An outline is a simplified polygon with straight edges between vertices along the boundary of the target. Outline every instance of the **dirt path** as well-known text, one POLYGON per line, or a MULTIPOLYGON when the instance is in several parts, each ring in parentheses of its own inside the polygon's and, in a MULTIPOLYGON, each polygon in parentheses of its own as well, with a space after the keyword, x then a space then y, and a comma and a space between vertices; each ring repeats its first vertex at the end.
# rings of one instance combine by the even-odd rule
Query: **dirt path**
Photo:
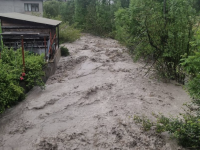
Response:
POLYGON ((0 116, 0 149, 3 150, 146 150, 177 150, 178 148, 175 143, 168 141, 165 135, 161 136, 156 135, 153 131, 145 133, 143 133, 139 126, 134 124, 133 119, 133 115, 146 115, 151 117, 152 112, 156 114, 160 112, 166 115, 172 114, 174 115, 182 112, 181 107, 183 103, 189 101, 189 97, 181 87, 171 83, 163 83, 144 76, 146 69, 141 70, 144 64, 140 63, 134 63, 131 58, 126 52, 126 48, 119 45, 117 41, 109 39, 104 39, 86 34, 74 43, 64 45, 70 49, 71 56, 61 58, 56 74, 49 79, 47 83, 46 90, 42 91, 37 87, 30 91, 25 100, 15 107, 9 110, 0 116))

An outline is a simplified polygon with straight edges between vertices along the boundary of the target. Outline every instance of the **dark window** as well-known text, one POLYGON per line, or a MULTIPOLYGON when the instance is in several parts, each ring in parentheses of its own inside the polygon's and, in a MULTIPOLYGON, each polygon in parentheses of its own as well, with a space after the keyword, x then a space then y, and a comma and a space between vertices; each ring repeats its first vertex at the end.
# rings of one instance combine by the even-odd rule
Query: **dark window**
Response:
POLYGON ((24 6, 25 11, 28 12, 38 12, 39 10, 39 4, 37 4, 25 3, 24 6))

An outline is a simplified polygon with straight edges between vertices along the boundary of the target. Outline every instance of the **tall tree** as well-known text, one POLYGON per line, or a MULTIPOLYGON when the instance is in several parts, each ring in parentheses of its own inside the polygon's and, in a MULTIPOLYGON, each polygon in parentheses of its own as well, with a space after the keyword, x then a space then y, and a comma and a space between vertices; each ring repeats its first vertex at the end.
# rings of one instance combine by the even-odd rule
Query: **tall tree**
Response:
POLYGON ((44 12, 44 17, 50 18, 54 18, 58 16, 60 12, 60 10, 61 2, 55 0, 52 0, 44 2, 43 6, 44 12))
POLYGON ((84 29, 85 23, 86 18, 85 20, 85 18, 87 14, 87 7, 90 3, 90 0, 75 0, 75 10, 74 21, 77 22, 79 27, 83 27, 84 29))
POLYGON ((120 23, 123 25, 116 24, 117 28, 117 33, 119 40, 120 38, 124 41, 128 42, 129 46, 132 46, 136 56, 145 56, 149 57, 150 55, 154 57, 155 62, 158 66, 159 71, 163 76, 171 78, 175 78, 179 80, 181 75, 180 63, 181 55, 185 54, 190 55, 190 43, 194 34, 193 27, 196 22, 195 17, 196 19, 195 9, 194 11, 192 0, 153 0, 149 1, 143 0, 131 0, 130 4, 129 9, 120 10, 116 14, 116 23, 120 23), (123 34, 122 29, 128 34, 125 36, 127 34, 123 34), (123 23, 122 20, 123 18, 127 21, 123 23))
POLYGON ((70 25, 74 23, 75 6, 74 1, 74 0, 69 0, 71 1, 68 1, 64 3, 63 2, 60 8, 60 14, 63 21, 66 22, 66 21, 69 22, 70 25))

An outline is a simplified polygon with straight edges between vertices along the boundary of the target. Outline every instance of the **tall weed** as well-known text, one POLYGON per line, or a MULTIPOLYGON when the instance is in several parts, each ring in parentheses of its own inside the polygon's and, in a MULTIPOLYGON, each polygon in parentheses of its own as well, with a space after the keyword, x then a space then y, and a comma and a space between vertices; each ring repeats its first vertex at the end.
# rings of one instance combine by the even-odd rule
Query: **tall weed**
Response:
POLYGON ((60 37, 59 40, 60 38, 60 44, 67 42, 72 42, 80 38, 81 34, 81 31, 78 29, 76 29, 72 26, 70 26, 66 23, 64 23, 60 25, 60 29, 59 33, 60 37))

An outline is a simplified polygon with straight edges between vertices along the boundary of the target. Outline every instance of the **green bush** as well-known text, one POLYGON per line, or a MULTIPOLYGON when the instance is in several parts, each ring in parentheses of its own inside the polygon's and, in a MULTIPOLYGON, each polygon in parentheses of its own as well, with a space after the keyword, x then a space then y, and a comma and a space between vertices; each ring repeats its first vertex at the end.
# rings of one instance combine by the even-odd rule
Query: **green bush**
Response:
POLYGON ((142 124, 142 129, 145 131, 151 130, 150 129, 153 125, 153 123, 145 116, 140 117, 135 115, 134 118, 135 123, 140 124, 142 124))
POLYGON ((131 51, 134 55, 136 59, 143 57, 147 59, 152 58, 154 62, 153 64, 157 66, 158 71, 161 72, 164 77, 171 79, 175 79, 179 81, 183 80, 182 69, 180 65, 181 56, 185 54, 190 55, 191 51, 189 44, 192 40, 194 35, 193 27, 196 23, 196 12, 193 6, 193 2, 186 0, 171 0, 163 1, 153 0, 149 1, 145 0, 131 0, 130 4, 128 9, 120 9, 115 13, 116 19, 115 18, 116 30, 116 38, 124 43, 129 46, 131 51))
POLYGON ((169 122, 165 123, 163 123, 163 126, 165 126, 165 130, 172 134, 173 134, 174 137, 178 139, 179 143, 180 144, 185 147, 190 147, 195 148, 200 147, 200 118, 199 116, 195 116, 190 114, 184 114, 183 117, 185 119, 173 118, 166 118, 169 119, 169 122))
POLYGON ((74 22, 74 15, 75 9, 74 0, 70 1, 69 1, 62 3, 60 10, 60 15, 62 19, 63 22, 69 22, 69 25, 72 25, 74 22))
POLYGON ((68 48, 66 48, 62 46, 60 49, 61 51, 61 56, 68 56, 70 54, 68 48))
POLYGON ((7 108, 8 108, 19 100, 20 97, 23 97, 24 93, 23 92, 23 88, 19 86, 19 81, 20 75, 18 75, 18 79, 15 73, 16 70, 12 70, 14 69, 12 66, 5 64, 0 63, 0 97, 0 113, 1 113, 7 108))
MULTIPOLYGON (((169 118, 162 115, 157 116, 157 122, 156 126, 158 132, 159 128, 161 132, 166 131, 167 131, 174 136, 173 137, 177 138, 180 145, 184 146, 185 147, 195 148, 200 147, 200 116, 197 115, 197 116, 191 113, 190 109, 188 109, 186 113, 185 114, 181 114, 182 116, 181 118, 175 117, 177 118, 171 117, 169 117, 169 118)), ((189 106, 187 104, 186 106, 189 108, 189 106)))
POLYGON ((44 71, 42 71, 42 68, 45 64, 44 59, 44 55, 39 56, 34 54, 29 54, 29 52, 25 52, 25 73, 24 71, 22 63, 22 57, 21 48, 16 51, 12 49, 3 48, 1 55, 0 66, 0 113, 4 112, 3 111, 24 98, 24 89, 19 86, 20 82, 25 82, 28 87, 32 87, 36 85, 41 86, 39 87, 44 88, 44 84, 42 80, 42 76, 44 75, 44 71))
POLYGON ((191 96, 194 100, 193 102, 197 103, 200 107, 200 52, 195 52, 193 55, 186 58, 182 59, 183 61, 182 66, 183 64, 184 68, 189 76, 190 79, 189 80, 186 84, 186 87, 191 96))
POLYGON ((182 114, 182 118, 166 117, 162 115, 155 116, 157 117, 157 122, 151 122, 150 120, 143 116, 142 117, 136 116, 134 118, 135 123, 137 124, 141 124, 142 127, 144 131, 146 131, 150 130, 152 126, 154 126, 156 130, 157 133, 160 133, 166 131, 168 132, 174 137, 178 140, 179 144, 185 147, 190 148, 199 148, 200 146, 200 117, 198 116, 194 116, 189 112, 185 114, 182 114))
POLYGON ((45 1, 43 5, 44 15, 43 13, 44 17, 50 18, 55 17, 59 15, 60 9, 62 3, 58 1, 54 0, 47 0, 49 1, 45 1))
MULTIPOLYGON (((187 57, 187 54, 183 55, 181 60, 182 62, 181 64, 184 69, 185 72, 189 78, 188 79, 185 86, 190 95, 192 99, 192 103, 184 105, 187 107, 187 108, 185 113, 180 115, 182 115, 181 119, 180 117, 166 117, 163 115, 156 116, 157 118, 157 122, 152 124, 156 127, 156 131, 159 133, 165 131, 167 131, 173 135, 178 140, 181 145, 185 147, 196 148, 196 149, 200 147, 200 31, 198 31, 194 38, 192 42, 190 42, 191 55, 187 57)), ((143 118, 139 117, 135 117, 134 119, 136 118, 136 123, 138 123, 142 124, 143 128, 147 130, 146 125, 148 121, 148 119, 143 117, 143 118)))
MULTIPOLYGON (((44 71, 43 73, 42 68, 45 64, 44 59, 44 54, 40 55, 36 54, 31 54, 27 51, 26 50, 24 55, 25 59, 25 72, 26 76, 24 78, 23 76, 25 83, 26 81, 27 86, 32 87, 36 85, 41 86, 42 88, 44 87, 44 83, 42 81, 42 76, 44 76, 44 71)), ((9 50, 6 48, 4 48, 2 52, 2 62, 3 64, 7 64, 12 67, 13 67, 15 71, 15 75, 21 75, 22 71, 23 73, 22 55, 21 49, 16 50, 18 51, 11 50, 13 49, 9 50)))
POLYGON ((80 38, 81 34, 80 30, 76 29, 72 26, 70 26, 66 23, 64 23, 60 25, 60 29, 59 34, 60 32, 59 36, 60 34, 59 40, 60 38, 60 44, 67 42, 72 42, 80 38))
POLYGON ((76 24, 76 27, 90 33, 106 36, 109 36, 115 28, 114 21, 114 13, 118 8, 122 6, 124 8, 128 7, 129 3, 130 0, 116 0, 112 2, 112 1, 105 0, 101 1, 93 0, 72 0, 65 2, 61 1, 49 0, 45 2, 44 3, 44 17, 51 18, 55 18, 60 15, 63 22, 68 22, 70 26, 71 25, 76 24))
MULTIPOLYGON (((3 49, 3 45, 2 36, 0 35, 0 54, 2 50, 3 49)), ((0 25, 0 34, 2 33, 1 24, 0 25)))

